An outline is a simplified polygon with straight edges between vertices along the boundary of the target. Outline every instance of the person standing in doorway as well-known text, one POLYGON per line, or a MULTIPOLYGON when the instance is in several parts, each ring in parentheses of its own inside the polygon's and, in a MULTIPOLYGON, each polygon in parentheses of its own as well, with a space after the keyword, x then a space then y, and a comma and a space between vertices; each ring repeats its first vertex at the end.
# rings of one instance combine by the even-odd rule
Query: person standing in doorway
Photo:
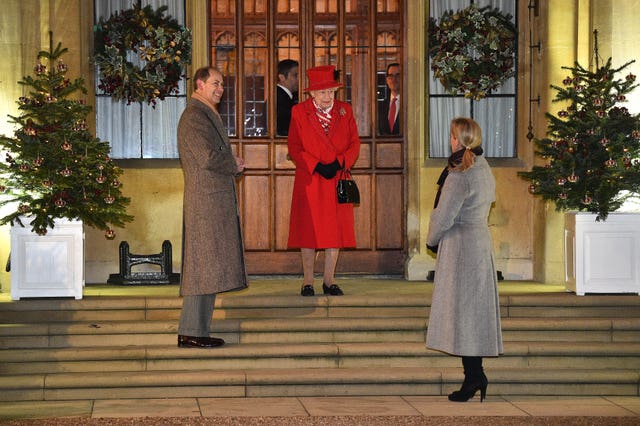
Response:
POLYGON ((180 159, 184 177, 182 262, 180 290, 183 302, 178 331, 178 346, 208 348, 221 346, 226 342, 222 339, 209 336, 209 329, 217 293, 241 289, 248 286, 238 208, 235 179, 244 169, 244 160, 234 155, 222 120, 217 109, 224 91, 222 73, 214 67, 205 67, 197 70, 193 78, 194 92, 179 121, 177 134, 180 159))
POLYGON ((303 271, 302 296, 314 296, 314 267, 316 250, 324 249, 323 293, 334 296, 341 296, 344 291, 333 281, 340 248, 355 247, 356 243, 355 237, 353 204, 338 204, 336 188, 340 170, 352 168, 359 154, 360 142, 352 109, 348 103, 335 99, 336 90, 343 85, 337 81, 334 66, 319 66, 307 70, 309 84, 305 90, 311 97, 294 107, 288 137, 288 153, 296 167, 291 208, 288 247, 301 249, 303 271))
POLYGON ((452 401, 464 402, 470 399, 480 390, 481 403, 485 398, 488 381, 482 366, 483 357, 496 357, 503 352, 497 278, 494 262, 492 241, 488 225, 488 218, 491 206, 495 199, 495 180, 487 161, 482 155, 480 126, 471 118, 455 118, 450 124, 450 141, 452 153, 448 160, 449 165, 441 177, 441 192, 435 208, 431 213, 426 245, 437 252, 434 287, 426 340, 427 347, 460 357, 464 370, 464 381, 460 389, 451 393, 448 398, 452 401))
POLYGON ((299 71, 299 65, 297 61, 289 59, 285 59, 278 63, 277 78, 278 78, 277 89, 277 136, 287 136, 291 119, 291 109, 298 103, 299 71))
POLYGON ((387 66, 386 77, 386 82, 388 91, 387 96, 383 102, 379 104, 378 121, 379 135, 399 135, 401 127, 400 113, 401 109, 400 95, 401 93, 401 73, 400 64, 396 63, 392 63, 387 66))

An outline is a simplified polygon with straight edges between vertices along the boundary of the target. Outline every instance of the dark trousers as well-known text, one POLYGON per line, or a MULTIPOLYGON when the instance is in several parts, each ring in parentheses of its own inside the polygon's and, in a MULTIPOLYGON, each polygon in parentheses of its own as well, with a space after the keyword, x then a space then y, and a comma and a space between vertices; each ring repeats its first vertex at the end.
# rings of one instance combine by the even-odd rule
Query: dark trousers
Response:
POLYGON ((183 305, 179 322, 178 335, 201 337, 208 337, 210 325, 214 308, 216 294, 209 294, 205 295, 183 296, 183 305))

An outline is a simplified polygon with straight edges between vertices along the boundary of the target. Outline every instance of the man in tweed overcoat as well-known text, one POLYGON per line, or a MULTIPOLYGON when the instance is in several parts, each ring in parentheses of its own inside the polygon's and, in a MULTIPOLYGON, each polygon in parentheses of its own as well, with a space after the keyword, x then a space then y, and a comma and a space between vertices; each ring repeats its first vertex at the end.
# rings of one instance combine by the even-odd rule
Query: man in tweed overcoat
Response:
POLYGON ((206 67, 197 70, 193 78, 194 92, 180 119, 178 127, 178 146, 184 177, 182 268, 180 294, 184 298, 178 331, 178 347, 212 347, 224 345, 224 340, 208 336, 216 294, 222 292, 248 287, 235 183, 236 176, 244 170, 244 161, 233 154, 225 127, 217 111, 217 106, 224 91, 222 73, 214 68, 206 67))

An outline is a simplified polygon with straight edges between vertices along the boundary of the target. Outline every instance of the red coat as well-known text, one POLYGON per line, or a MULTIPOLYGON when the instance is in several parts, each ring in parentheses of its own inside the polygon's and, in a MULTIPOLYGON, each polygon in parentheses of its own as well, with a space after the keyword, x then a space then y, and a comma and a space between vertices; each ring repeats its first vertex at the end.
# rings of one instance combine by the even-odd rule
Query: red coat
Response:
POLYGON ((347 103, 334 99, 330 131, 327 136, 317 117, 313 100, 309 99, 293 107, 288 137, 288 152, 296 167, 291 209, 288 245, 291 248, 332 248, 355 247, 353 204, 337 204, 336 186, 340 172, 332 179, 326 179, 313 171, 318 162, 327 164, 337 160, 350 170, 359 155, 360 141, 351 106, 347 103))

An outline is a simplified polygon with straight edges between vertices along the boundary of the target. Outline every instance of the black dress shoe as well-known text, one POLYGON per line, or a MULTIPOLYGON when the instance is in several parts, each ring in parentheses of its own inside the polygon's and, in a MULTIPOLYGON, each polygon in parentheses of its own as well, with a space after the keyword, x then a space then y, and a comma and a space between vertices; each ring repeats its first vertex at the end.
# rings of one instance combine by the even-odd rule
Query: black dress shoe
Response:
POLYGON ((323 285, 323 290, 324 294, 328 294, 334 296, 340 296, 344 294, 343 292, 338 285, 334 284, 330 285, 332 286, 327 286, 324 282, 323 285))
POLYGON ((304 296, 313 296, 316 294, 312 285, 304 285, 301 290, 301 295, 304 296))
POLYGON ((190 336, 178 335, 178 347, 185 347, 208 348, 218 347, 225 344, 224 340, 219 338, 211 337, 202 337, 190 336))

